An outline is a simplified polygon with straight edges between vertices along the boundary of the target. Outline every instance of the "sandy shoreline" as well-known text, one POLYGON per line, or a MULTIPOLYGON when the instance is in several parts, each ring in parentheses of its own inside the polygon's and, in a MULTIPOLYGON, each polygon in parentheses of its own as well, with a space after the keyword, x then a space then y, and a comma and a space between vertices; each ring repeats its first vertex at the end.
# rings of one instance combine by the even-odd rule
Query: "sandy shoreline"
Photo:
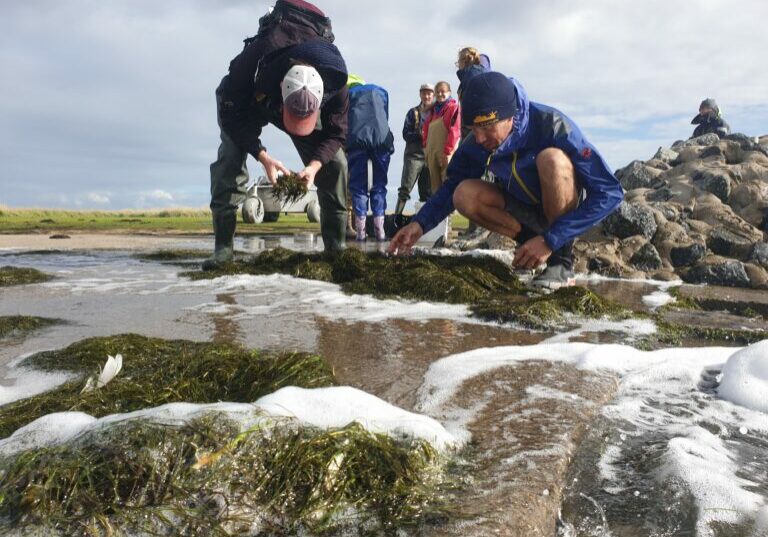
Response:
POLYGON ((80 233, 65 233, 70 238, 52 239, 51 235, 57 234, 0 234, 0 249, 66 250, 97 249, 156 249, 178 247, 178 242, 187 240, 197 242, 203 242, 212 241, 212 235, 188 235, 170 234, 160 235, 80 233))

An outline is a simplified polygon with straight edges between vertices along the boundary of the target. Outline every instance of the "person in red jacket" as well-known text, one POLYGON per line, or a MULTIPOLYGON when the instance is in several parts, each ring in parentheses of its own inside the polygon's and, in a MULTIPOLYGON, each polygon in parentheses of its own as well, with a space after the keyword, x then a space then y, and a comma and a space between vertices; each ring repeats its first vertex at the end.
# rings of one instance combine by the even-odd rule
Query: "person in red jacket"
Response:
POLYGON ((460 131, 461 127, 460 110, 458 102, 451 97, 451 90, 448 82, 440 81, 435 86, 436 103, 424 121, 423 134, 423 142, 425 149, 425 156, 430 176, 431 192, 433 196, 445 180, 448 164, 460 141, 460 131))

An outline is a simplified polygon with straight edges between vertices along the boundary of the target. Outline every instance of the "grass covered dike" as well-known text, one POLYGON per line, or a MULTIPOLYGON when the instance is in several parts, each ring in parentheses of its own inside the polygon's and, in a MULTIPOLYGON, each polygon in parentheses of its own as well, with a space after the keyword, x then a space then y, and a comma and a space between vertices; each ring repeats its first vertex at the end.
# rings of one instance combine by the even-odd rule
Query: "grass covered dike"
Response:
POLYGON ((566 313, 592 318, 608 317, 621 320, 632 315, 629 310, 582 287, 564 288, 548 295, 534 294, 523 286, 509 266, 490 257, 416 255, 411 257, 390 257, 379 254, 369 254, 350 248, 336 256, 300 253, 277 247, 251 259, 234 262, 215 271, 191 271, 182 274, 195 280, 238 274, 266 275, 278 273, 339 284, 345 292, 352 294, 369 294, 379 298, 398 298, 469 305, 473 315, 487 321, 514 322, 528 328, 539 329, 551 328, 563 320, 566 313))
MULTIPOLYGON (((371 433, 354 423, 340 429, 320 430, 300 426, 283 418, 267 420, 245 431, 226 415, 209 414, 180 426, 137 419, 123 420, 100 427, 61 445, 28 450, 0 460, 0 528, 38 530, 50 535, 295 535, 304 531, 321 536, 352 529, 357 534, 383 534, 444 519, 445 459, 426 442, 371 433)), ((251 402, 286 385, 308 388, 335 385, 332 371, 321 357, 298 353, 267 354, 230 345, 163 340, 130 334, 86 339, 61 350, 41 352, 28 358, 23 365, 38 369, 71 371, 77 378, 49 392, 0 407, 0 436, 5 437, 20 427, 50 412, 78 410, 98 417, 152 407, 171 402, 251 402), (103 388, 80 394, 87 375, 95 373, 107 355, 121 352, 125 358, 122 372, 103 388)))

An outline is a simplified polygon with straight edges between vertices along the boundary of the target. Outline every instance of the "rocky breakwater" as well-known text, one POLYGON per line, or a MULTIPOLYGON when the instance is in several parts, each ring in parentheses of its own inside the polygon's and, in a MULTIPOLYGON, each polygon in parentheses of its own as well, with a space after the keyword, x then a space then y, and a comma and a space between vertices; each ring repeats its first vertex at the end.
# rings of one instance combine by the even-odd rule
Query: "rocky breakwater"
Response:
POLYGON ((756 138, 734 133, 721 139, 712 133, 676 143, 669 148, 661 148, 647 161, 634 161, 615 173, 626 192, 624 201, 617 211, 576 243, 576 269, 580 272, 594 272, 610 276, 649 278, 665 280, 680 278, 687 282, 739 287, 768 288, 768 135, 756 138))

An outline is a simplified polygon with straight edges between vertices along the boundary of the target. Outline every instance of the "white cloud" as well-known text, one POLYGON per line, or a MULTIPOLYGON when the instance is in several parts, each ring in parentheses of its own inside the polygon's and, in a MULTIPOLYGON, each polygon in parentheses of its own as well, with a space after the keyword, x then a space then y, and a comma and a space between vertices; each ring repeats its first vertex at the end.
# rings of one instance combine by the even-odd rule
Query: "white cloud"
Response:
POLYGON ((144 194, 145 198, 149 200, 156 201, 166 201, 173 202, 174 198, 172 194, 166 191, 157 189, 157 190, 152 191, 144 194))
POLYGON ((88 192, 85 197, 85 201, 95 204, 102 205, 106 205, 110 203, 110 198, 106 195, 94 192, 88 192))
MULTIPOLYGON (((612 165, 618 168, 634 158, 649 158, 647 151, 691 134, 689 122, 703 97, 717 97, 734 129, 764 135, 768 121, 768 71, 762 68, 768 37, 762 26, 768 18, 768 3, 763 0, 603 0, 527 2, 520 0, 446 0, 440 3, 317 0, 332 18, 338 45, 352 71, 389 89, 391 126, 397 141, 389 176, 390 203, 399 184, 403 143, 399 135, 406 110, 417 102, 417 89, 422 82, 445 79, 457 86, 453 64, 458 49, 471 44, 490 54, 494 68, 519 78, 533 99, 559 108, 579 123, 612 165)), ((0 2, 0 71, 7 76, 0 77, 0 180, 5 201, 12 205, 65 204, 50 193, 65 183, 72 195, 67 204, 103 189, 110 192, 113 204, 171 202, 149 196, 155 190, 173 194, 174 203, 207 204, 209 193, 208 165, 215 159, 218 140, 213 92, 231 59, 242 49, 242 38, 256 32, 259 17, 272 2, 189 0, 106 2, 34 0, 26 3, 0 2), (42 178, 38 169, 50 170, 42 178)), ((294 169, 302 165, 288 137, 269 127, 264 132, 264 145, 294 169)), ((251 163, 254 175, 262 171, 251 163)))

